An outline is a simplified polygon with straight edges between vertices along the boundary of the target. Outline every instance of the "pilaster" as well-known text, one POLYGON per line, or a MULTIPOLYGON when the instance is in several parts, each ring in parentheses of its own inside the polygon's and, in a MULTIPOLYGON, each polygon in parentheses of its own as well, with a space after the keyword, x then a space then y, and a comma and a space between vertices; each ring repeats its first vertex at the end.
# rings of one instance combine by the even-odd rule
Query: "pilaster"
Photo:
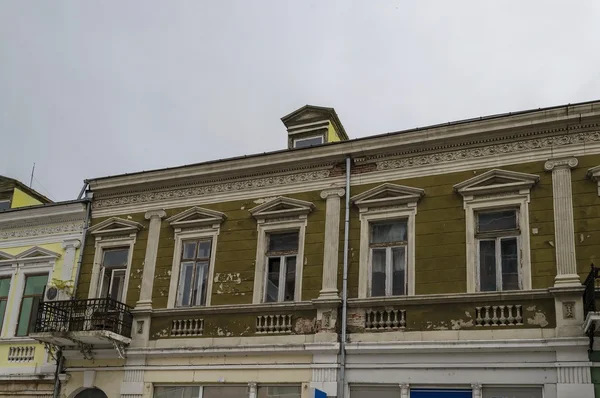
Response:
POLYGON ((166 212, 161 209, 156 210, 150 210, 145 213, 145 218, 150 221, 148 235, 144 264, 143 274, 139 299, 136 305, 136 309, 143 310, 148 310, 152 308, 152 295, 153 285, 160 233, 161 223, 162 218, 166 217, 166 212))
POLYGON ((552 172, 553 199, 555 232, 555 243, 557 274, 554 287, 569 286, 580 286, 581 282, 577 272, 575 250, 575 239, 573 213, 573 206, 571 176, 571 169, 578 165, 578 160, 574 157, 550 159, 544 165, 545 170, 552 172))
POLYGON ((248 385, 248 398, 257 398, 257 383, 255 382, 249 382, 248 385))
POLYGON ((330 188, 321 192, 320 197, 326 200, 326 214, 324 244, 323 274, 322 287, 320 292, 319 299, 338 299, 338 294, 337 284, 338 266, 339 242, 340 214, 340 208, 341 198, 345 193, 344 189, 340 188, 330 188))
MULTIPOLYGON (((62 247, 65 251, 63 258, 63 266, 61 276, 62 281, 68 281, 72 280, 73 274, 73 270, 75 265, 76 259, 76 250, 80 247, 81 243, 78 239, 69 239, 62 242, 62 247)), ((67 297, 63 297, 60 299, 67 299, 67 297)), ((62 292, 59 294, 63 294, 62 292)))
POLYGON ((474 383, 471 385, 472 389, 472 397, 475 398, 482 398, 482 384, 478 383, 474 383))
POLYGON ((409 393, 410 385, 407 383, 400 383, 399 386, 401 390, 400 398, 409 398, 409 393))

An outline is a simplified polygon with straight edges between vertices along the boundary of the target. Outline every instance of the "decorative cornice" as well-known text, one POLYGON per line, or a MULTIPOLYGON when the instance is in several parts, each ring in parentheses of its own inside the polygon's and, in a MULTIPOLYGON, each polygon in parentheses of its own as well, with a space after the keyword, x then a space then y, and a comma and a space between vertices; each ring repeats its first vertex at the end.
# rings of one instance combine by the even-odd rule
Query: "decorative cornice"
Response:
POLYGON ((8 239, 30 237, 45 235, 50 235, 77 232, 82 232, 84 224, 82 220, 81 222, 67 223, 68 224, 50 225, 38 226, 29 228, 9 229, 0 229, 0 239, 8 239))
POLYGON ((318 170, 314 171, 280 176, 275 176, 209 185, 161 191, 159 192, 144 192, 127 196, 116 197, 96 200, 93 204, 93 208, 97 209, 139 203, 145 203, 162 200, 193 197, 217 193, 224 193, 243 190, 285 185, 297 182, 317 181, 330 176, 330 170, 318 170))
POLYGON ((587 132, 550 137, 532 139, 524 141, 501 143, 480 147, 415 156, 398 159, 383 160, 377 163, 377 169, 382 170, 399 169, 419 166, 436 164, 492 156, 536 150, 547 148, 592 142, 600 142, 600 131, 587 132))
POLYGON ((577 158, 573 157, 569 157, 565 158, 560 158, 550 159, 544 163, 544 170, 550 171, 556 168, 567 168, 571 169, 575 168, 578 164, 577 158))

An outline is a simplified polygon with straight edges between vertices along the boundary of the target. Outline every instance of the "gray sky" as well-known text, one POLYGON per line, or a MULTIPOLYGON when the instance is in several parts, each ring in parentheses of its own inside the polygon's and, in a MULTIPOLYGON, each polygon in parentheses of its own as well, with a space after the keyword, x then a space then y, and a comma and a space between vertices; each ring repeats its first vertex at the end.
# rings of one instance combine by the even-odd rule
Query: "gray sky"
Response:
POLYGON ((600 1, 580 1, 417 1, 298 1, 273 0, 235 1, 45 1, 1 0, 0 13, 0 173, 28 183, 33 161, 37 163, 33 187, 57 200, 74 199, 86 178, 159 168, 285 148, 287 134, 279 118, 307 103, 335 108, 351 138, 503 112, 600 99, 600 1))

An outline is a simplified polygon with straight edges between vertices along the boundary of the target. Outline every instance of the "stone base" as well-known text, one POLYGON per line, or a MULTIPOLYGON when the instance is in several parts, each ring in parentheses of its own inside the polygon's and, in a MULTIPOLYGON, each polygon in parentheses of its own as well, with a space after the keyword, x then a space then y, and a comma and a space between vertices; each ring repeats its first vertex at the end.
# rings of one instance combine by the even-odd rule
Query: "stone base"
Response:
POLYGON ((554 286, 557 287, 580 286, 582 285, 579 275, 575 274, 568 274, 564 275, 558 275, 555 277, 555 281, 554 286))

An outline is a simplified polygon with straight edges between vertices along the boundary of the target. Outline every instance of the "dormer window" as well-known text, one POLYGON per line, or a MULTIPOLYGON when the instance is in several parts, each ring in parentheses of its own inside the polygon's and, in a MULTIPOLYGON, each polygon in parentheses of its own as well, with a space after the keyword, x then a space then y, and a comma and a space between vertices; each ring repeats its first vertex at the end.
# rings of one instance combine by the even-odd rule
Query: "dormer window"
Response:
POLYGON ((8 200, 0 200, 0 211, 6 210, 10 209, 10 201, 8 200))
POLYGON ((301 148, 313 146, 322 145, 324 142, 323 135, 318 135, 320 136, 314 136, 302 138, 298 138, 294 139, 293 143, 293 147, 296 148, 301 148))

